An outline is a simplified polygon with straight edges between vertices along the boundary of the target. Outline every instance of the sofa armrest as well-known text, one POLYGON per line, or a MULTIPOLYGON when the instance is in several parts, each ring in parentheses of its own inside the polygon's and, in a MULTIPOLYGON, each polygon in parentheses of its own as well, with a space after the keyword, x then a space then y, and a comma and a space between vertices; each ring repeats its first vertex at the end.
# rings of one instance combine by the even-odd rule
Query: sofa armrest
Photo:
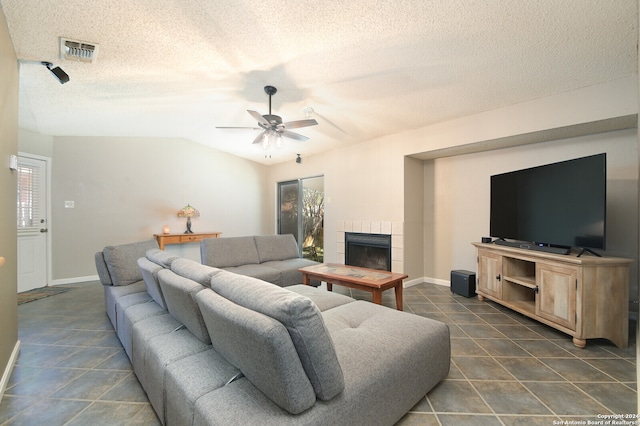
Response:
POLYGON ((94 255, 96 268, 100 281, 104 285, 109 286, 113 285, 102 251, 95 253, 94 255))

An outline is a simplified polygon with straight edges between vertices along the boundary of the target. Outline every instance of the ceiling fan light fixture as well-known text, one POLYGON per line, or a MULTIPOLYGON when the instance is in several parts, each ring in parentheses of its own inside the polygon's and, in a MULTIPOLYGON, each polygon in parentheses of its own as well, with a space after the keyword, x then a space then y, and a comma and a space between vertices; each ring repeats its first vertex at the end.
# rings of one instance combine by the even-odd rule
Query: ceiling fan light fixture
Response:
POLYGON ((312 114, 314 113, 314 109, 313 108, 309 106, 305 106, 302 110, 302 111, 307 119, 311 118, 312 114))

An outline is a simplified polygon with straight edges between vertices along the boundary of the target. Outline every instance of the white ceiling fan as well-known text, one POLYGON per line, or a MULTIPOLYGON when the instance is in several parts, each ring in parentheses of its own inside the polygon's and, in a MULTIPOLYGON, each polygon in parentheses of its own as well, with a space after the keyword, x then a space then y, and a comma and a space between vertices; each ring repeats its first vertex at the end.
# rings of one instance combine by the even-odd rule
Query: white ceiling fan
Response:
MULTIPOLYGON (((281 117, 272 113, 271 108, 271 98, 278 90, 272 86, 265 86, 264 91, 269 97, 269 114, 262 115, 255 111, 247 110, 250 115, 257 120, 259 128, 264 130, 254 139, 253 144, 262 143, 265 148, 269 146, 272 142, 277 145, 281 145, 281 138, 286 137, 300 141, 305 141, 309 139, 308 137, 288 130, 316 125, 319 123, 314 119, 307 119, 287 122, 283 122, 281 117)), ((256 127, 215 127, 221 129, 244 129, 248 128, 253 129, 256 127)))

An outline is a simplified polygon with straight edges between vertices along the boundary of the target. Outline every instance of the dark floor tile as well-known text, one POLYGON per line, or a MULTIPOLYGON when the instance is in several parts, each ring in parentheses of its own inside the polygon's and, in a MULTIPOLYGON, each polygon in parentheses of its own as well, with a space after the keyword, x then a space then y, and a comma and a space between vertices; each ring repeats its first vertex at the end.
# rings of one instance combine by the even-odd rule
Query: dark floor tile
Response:
POLYGON ((487 352, 471 338, 451 338, 451 351, 452 355, 471 356, 490 356, 487 352))
POLYGON ((630 393, 624 385, 616 383, 579 383, 575 385, 581 389, 594 399, 606 407, 612 412, 618 414, 625 414, 638 413, 637 406, 637 397, 636 393, 630 393))
POLYGON ((463 380, 466 378, 465 377, 455 363, 456 362, 452 360, 450 364, 450 367, 449 372, 446 378, 451 380, 456 379, 463 380))
POLYGON ((85 410, 64 426, 80 426, 94 424, 103 426, 129 424, 129 420, 138 414, 143 408, 145 404, 106 402, 94 402, 85 410))
POLYGON ((84 373, 84 370, 72 369, 52 369, 45 369, 41 372, 31 376, 12 387, 6 390, 6 394, 11 395, 33 396, 44 397, 48 396, 60 388, 64 386, 84 373))
POLYGON ((458 326, 454 324, 448 324, 451 338, 468 338, 468 335, 458 326))
POLYGON ((410 412, 429 413, 433 411, 426 397, 424 397, 413 407, 411 408, 410 412))
MULTIPOLYGON (((7 426, 20 425, 61 425, 65 424, 85 409, 91 403, 86 401, 63 400, 47 399, 41 399, 40 401, 17 415, 7 422, 7 426)), ((93 421, 89 424, 95 424, 93 421)))
POLYGON ((133 372, 132 372, 125 378, 98 399, 102 401, 140 402, 148 402, 146 394, 133 372))
POLYGON ((554 423, 554 421, 561 422, 560 418, 556 416, 535 416, 529 415, 525 416, 517 415, 500 415, 499 417, 502 422, 505 426, 547 426, 555 424, 563 424, 561 423, 554 423))
POLYGON ((160 426, 162 425, 153 409, 150 404, 143 404, 142 408, 136 415, 131 418, 127 420, 127 426, 160 426))
POLYGON ((94 400, 98 399, 104 394, 127 377, 131 373, 123 371, 95 370, 88 370, 81 376, 74 380, 51 395, 52 398, 79 399, 94 400))
POLYGON ((423 313, 431 313, 435 312, 439 313, 440 311, 436 306, 430 303, 423 303, 407 302, 405 301, 405 311, 409 311, 416 314, 423 313))
POLYGON ((528 340, 514 339, 514 343, 515 343, 533 356, 538 357, 552 357, 556 358, 561 357, 574 357, 571 353, 567 351, 551 341, 547 340, 528 340))
POLYGON ((476 342, 488 353, 496 357, 528 357, 530 355, 512 341, 508 339, 477 339, 476 342))
POLYGON ((100 364, 121 350, 121 349, 114 347, 85 347, 87 348, 82 348, 75 353, 56 364, 57 367, 78 368, 83 368, 88 369, 93 368, 100 364))
POLYGON ((117 352, 96 366, 95 369, 119 370, 132 371, 132 365, 123 348, 120 348, 117 352))
POLYGON ((475 312, 480 319, 489 324, 500 324, 517 325, 521 325, 520 323, 509 316, 503 313, 498 312, 494 308, 490 308, 494 311, 491 313, 481 312, 477 312, 473 309, 469 309, 474 312, 475 312))
POLYGON ((452 312, 445 312, 446 316, 449 318, 450 322, 460 325, 465 324, 478 324, 480 320, 478 316, 472 313, 452 312))
POLYGON ((544 339, 541 335, 532 330, 528 327, 523 325, 515 325, 495 324, 493 327, 505 336, 512 339, 544 339))
POLYGON ((484 402, 480 396, 468 381, 444 380, 428 393, 427 397, 435 412, 479 413, 491 413, 490 409, 484 402))
POLYGON ((479 415, 457 414, 438 414, 437 416, 442 426, 501 426, 500 420, 494 415, 479 415))
POLYGON ((500 362, 502 366, 518 379, 522 381, 564 381, 563 377, 559 375, 537 359, 535 358, 500 358, 500 362))
POLYGON ((587 340, 587 346, 584 348, 579 348, 574 345, 570 336, 566 338, 553 340, 556 344, 566 350, 573 355, 579 358, 611 358, 611 353, 607 350, 601 346, 596 344, 590 344, 590 340, 587 340))
POLYGON ((464 357, 454 356, 453 360, 457 366, 467 379, 472 380, 514 380, 514 377, 497 361, 493 358, 489 357, 464 357))
POLYGON ((8 395, 5 395, 0 402, 0 424, 4 425, 6 421, 32 406, 40 401, 40 398, 34 397, 24 397, 8 395))
POLYGON ((542 362, 555 371, 567 380, 571 382, 611 382, 613 379, 582 360, 574 358, 545 358, 542 362))
POLYGON ((469 337, 474 338, 503 338, 506 336, 492 326, 487 324, 479 324, 460 324, 459 326, 469 337))
POLYGON ((16 363, 21 366, 48 367, 52 367, 76 353, 80 351, 80 348, 71 346, 61 346, 43 345, 27 344, 25 345, 21 345, 20 354, 16 363))
POLYGON ((552 414, 544 405, 521 384, 517 382, 477 381, 472 381, 473 385, 495 413, 500 414, 514 413, 523 414, 552 414))
POLYGON ((599 403, 571 384, 567 383, 539 382, 524 382, 523 385, 529 389, 532 393, 556 414, 562 416, 587 416, 601 414, 608 414, 612 413, 599 403))
POLYGON ((617 380, 621 382, 634 382, 637 380, 636 369, 635 365, 625 360, 611 358, 606 359, 585 359, 584 361, 617 380))
POLYGON ((394 426, 440 426, 436 414, 417 413, 409 412, 398 421, 394 426))
POLYGON ((441 311, 446 313, 453 312, 463 313, 467 314, 471 313, 465 306, 459 303, 439 303, 437 306, 441 311))

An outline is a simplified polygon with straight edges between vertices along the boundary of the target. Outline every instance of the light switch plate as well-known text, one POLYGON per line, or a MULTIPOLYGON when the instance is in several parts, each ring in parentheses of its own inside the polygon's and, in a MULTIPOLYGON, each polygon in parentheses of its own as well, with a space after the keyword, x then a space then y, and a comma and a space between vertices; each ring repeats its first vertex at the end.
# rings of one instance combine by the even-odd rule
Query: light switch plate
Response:
POLYGON ((65 201, 64 203, 64 207, 67 208, 72 208, 76 207, 74 205, 74 201, 65 201))
POLYGON ((10 170, 17 170, 18 164, 18 159, 16 155, 11 155, 10 157, 9 166, 10 170))

